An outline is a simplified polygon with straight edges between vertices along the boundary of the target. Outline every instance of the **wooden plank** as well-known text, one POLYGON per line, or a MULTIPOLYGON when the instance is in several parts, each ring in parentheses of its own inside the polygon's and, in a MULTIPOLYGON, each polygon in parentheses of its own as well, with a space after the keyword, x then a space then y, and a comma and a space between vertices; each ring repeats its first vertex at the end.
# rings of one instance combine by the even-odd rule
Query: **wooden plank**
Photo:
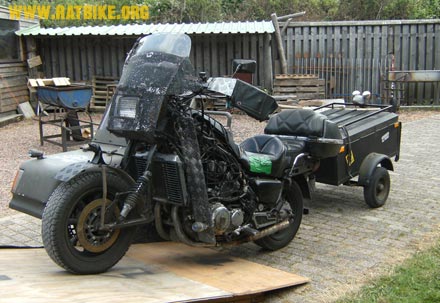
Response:
POLYGON ((306 93, 310 92, 314 93, 319 92, 324 92, 324 86, 318 87, 303 87, 300 86, 296 87, 274 87, 274 93, 276 94, 281 93, 279 94, 285 93, 289 93, 293 94, 300 93, 306 93))
MULTIPOLYGON (((418 42, 417 35, 417 25, 410 25, 409 33, 409 46, 410 44, 409 53, 409 69, 414 71, 417 67, 418 56, 417 51, 417 46, 418 42)), ((417 100, 416 90, 416 86, 418 86, 414 83, 408 83, 407 86, 408 90, 406 95, 409 103, 411 105, 413 100, 417 100)))
MULTIPOLYGON (((22 120, 23 120, 23 115, 19 114, 11 114, 9 115, 0 117, 0 127, 2 127, 11 123, 18 122, 22 120)), ((1 104, 0 105, 0 112, 3 113, 6 111, 2 111, 1 104)))
POLYGON ((142 245, 136 245, 131 248, 128 254, 130 257, 160 265, 166 269, 180 276, 227 291, 239 296, 267 291, 274 289, 307 283, 308 279, 269 267, 233 257, 210 249, 196 248, 177 243, 162 242, 145 245, 151 249, 146 250, 142 245))
POLYGON ((35 113, 32 107, 29 102, 25 102, 20 104, 19 104, 17 109, 18 113, 23 115, 25 117, 23 118, 29 119, 33 117, 35 117, 35 113))
POLYGON ((23 77, 27 77, 28 75, 27 71, 9 72, 5 73, 7 72, 0 71, 0 79, 4 79, 7 80, 7 78, 20 76, 23 77))
POLYGON ((265 75, 265 69, 267 68, 265 64, 265 58, 264 51, 265 53, 264 44, 264 35, 260 34, 257 37, 256 43, 257 47, 256 52, 257 50, 257 70, 256 79, 254 79, 254 83, 259 84, 263 87, 271 91, 271 87, 268 87, 266 82, 265 75))
POLYGON ((87 276, 73 275, 64 272, 49 259, 43 249, 15 250, 2 250, 0 262, 2 269, 2 276, 6 279, 1 281, 2 289, 2 299, 6 302, 31 302, 35 303, 54 302, 66 303, 71 302, 79 302, 98 303, 111 302, 115 303, 132 302, 156 303, 163 302, 181 302, 193 300, 206 300, 210 298, 217 298, 232 297, 232 294, 219 289, 180 277, 153 264, 147 264, 131 258, 125 258, 116 269, 104 274, 87 276), (11 267, 11 261, 15 263, 11 267))
POLYGON ((12 111, 16 111, 17 107, 17 104, 15 102, 10 104, 2 104, 0 101, 0 112, 3 113, 12 111))
POLYGON ((58 54, 57 52, 59 63, 59 70, 58 74, 55 74, 54 77, 63 77, 67 75, 67 60, 66 47, 65 40, 61 37, 58 37, 54 39, 56 39, 58 54))
MULTIPOLYGON (((435 42, 434 25, 430 24, 429 23, 426 27, 426 54, 425 69, 428 70, 434 70, 434 62, 435 46, 434 48, 435 42)), ((432 84, 425 84, 425 87, 424 96, 434 96, 434 90, 433 92, 434 85, 432 84)), ((440 50, 437 50, 437 54, 440 51, 440 50)), ((436 44, 439 45, 439 43, 436 44)))
POLYGON ((103 75, 110 76, 112 75, 112 69, 111 52, 111 47, 108 42, 108 39, 104 39, 100 39, 102 61, 103 67, 103 75))
POLYGON ((269 34, 265 34, 263 39, 264 41, 264 59, 265 57, 264 64, 264 85, 267 89, 272 90, 273 80, 273 75, 275 71, 274 62, 272 59, 272 54, 271 39, 271 35, 269 34))
POLYGON ((56 86, 66 86, 70 85, 70 79, 65 77, 54 77, 56 78, 52 78, 53 84, 56 86))
POLYGON ((1 89, 2 93, 7 92, 11 92, 26 91, 27 93, 28 89, 28 86, 24 84, 22 85, 12 86, 6 89, 1 89))
POLYGON ((21 95, 17 96, 13 96, 7 97, 1 99, 1 103, 4 105, 13 105, 17 106, 20 102, 21 103, 29 101, 29 95, 21 95))
POLYGON ((80 68, 79 66, 80 72, 80 79, 84 81, 86 81, 92 79, 88 77, 87 68, 88 68, 87 59, 86 42, 85 38, 82 36, 78 38, 79 48, 79 52, 80 68))
POLYGON ((239 59, 243 58, 242 45, 242 35, 236 35, 234 41, 234 57, 231 59, 239 59))
POLYGON ((209 35, 209 42, 210 52, 211 60, 210 58, 211 68, 211 75, 216 77, 221 76, 219 66, 219 61, 217 41, 216 35, 209 35))
POLYGON ((203 49, 203 41, 202 37, 198 37, 198 41, 197 41, 195 54, 196 58, 196 70, 197 72, 201 72, 206 71, 204 66, 203 49))
MULTIPOLYGON (((426 29, 425 25, 417 25, 417 55, 418 53, 417 60, 417 70, 426 70, 426 51, 425 50, 427 46, 426 35, 426 29)), ((416 90, 417 100, 419 104, 423 101, 424 97, 425 83, 420 82, 422 83, 417 83, 416 87, 417 91, 416 90)))
POLYGON ((121 262, 108 272, 98 275, 73 275, 66 272, 52 262, 43 249, 2 249, 0 256, 0 265, 2 269, 2 299, 6 302, 32 302, 37 303, 58 302, 62 303, 79 302, 99 303, 110 302, 114 303, 137 302, 153 303, 164 302, 192 302, 225 299, 221 302, 239 302, 244 299, 249 299, 264 292, 307 283, 308 279, 300 276, 237 258, 208 249, 193 248, 180 244, 166 242, 137 245, 133 245, 121 262))
POLYGON ((6 79, 1 80, 0 87, 1 88, 6 88, 18 86, 26 85, 26 78, 22 77, 16 77, 12 78, 6 79))
POLYGON ((72 38, 72 59, 71 59, 73 71, 65 76, 70 77, 74 81, 80 81, 82 80, 81 75, 81 71, 82 65, 81 67, 80 48, 81 48, 80 43, 80 37, 76 37, 72 38))
POLYGON ((106 76, 104 72, 103 61, 104 58, 103 57, 101 45, 99 39, 95 39, 94 42, 94 47, 92 50, 95 62, 95 74, 98 75, 102 76, 106 76))
POLYGON ((28 96, 29 94, 28 90, 26 89, 21 89, 23 90, 14 91, 6 90, 2 90, 1 95, 0 101, 8 98, 18 98, 24 96, 28 96))
POLYGON ((12 66, 12 67, 5 65, 0 65, 0 72, 1 74, 6 73, 22 72, 26 72, 27 71, 25 67, 20 67, 12 66))
POLYGON ((42 61, 40 56, 37 56, 27 59, 27 63, 29 68, 33 68, 41 65, 42 63, 42 61))
POLYGON ((87 75, 90 80, 94 77, 92 76, 97 74, 96 69, 96 65, 94 57, 94 43, 91 41, 86 40, 90 43, 87 43, 86 49, 87 55, 87 75))
POLYGON ((256 61, 257 62, 256 71, 252 76, 253 78, 253 84, 256 84, 260 82, 258 82, 259 70, 263 67, 259 64, 258 63, 258 53, 257 55, 258 47, 258 42, 257 38, 259 38, 255 35, 249 35, 249 58, 256 61))
POLYGON ((435 54, 438 54, 440 51, 440 47, 439 43, 440 39, 440 23, 435 23, 434 27, 434 31, 436 34, 435 43, 436 41, 435 47, 433 50, 435 60, 433 69, 438 70, 440 70, 440 56, 435 54))
POLYGON ((117 48, 114 44, 115 43, 111 43, 114 41, 113 39, 108 41, 109 45, 110 57, 110 75, 113 76, 118 76, 119 73, 118 68, 117 48))
POLYGON ((224 38, 225 37, 220 37, 218 41, 217 42, 218 51, 219 63, 219 75, 224 76, 228 75, 227 66, 228 64, 227 57, 226 42, 224 38))
POLYGON ((249 49, 249 34, 243 34, 242 37, 242 59, 251 59, 249 49))
POLYGON ((274 82, 274 87, 301 87, 306 86, 313 87, 324 86, 325 84, 325 80, 323 79, 294 79, 282 80, 276 79, 274 82))

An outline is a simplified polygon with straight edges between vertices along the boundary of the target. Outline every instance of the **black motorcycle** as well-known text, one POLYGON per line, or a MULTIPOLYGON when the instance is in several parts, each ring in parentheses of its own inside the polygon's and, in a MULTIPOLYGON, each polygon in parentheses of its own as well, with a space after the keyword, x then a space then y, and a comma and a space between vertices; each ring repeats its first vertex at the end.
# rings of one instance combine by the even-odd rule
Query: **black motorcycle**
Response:
MULTIPOLYGON (((206 78, 203 73, 196 78, 189 59, 191 40, 184 34, 152 34, 138 40, 127 57, 116 92, 92 143, 80 150, 45 157, 39 154, 21 166, 13 191, 11 207, 41 218, 43 243, 48 254, 59 265, 72 273, 89 274, 104 272, 118 262, 129 248, 138 227, 147 224, 163 239, 177 241, 196 246, 211 246, 234 245, 251 241, 268 250, 276 250, 288 245, 298 231, 303 213, 303 198, 311 198, 312 173, 318 169, 320 159, 337 155, 342 142, 338 126, 321 114, 308 110, 283 111, 268 118, 277 108, 277 104, 272 97, 252 85, 234 78, 206 78), (239 145, 234 143, 231 132, 201 108, 197 111, 189 106, 196 96, 208 96, 220 93, 234 106, 260 121, 269 119, 264 134, 248 138, 239 145)), ((247 62, 237 66, 236 72, 245 69, 247 62)))

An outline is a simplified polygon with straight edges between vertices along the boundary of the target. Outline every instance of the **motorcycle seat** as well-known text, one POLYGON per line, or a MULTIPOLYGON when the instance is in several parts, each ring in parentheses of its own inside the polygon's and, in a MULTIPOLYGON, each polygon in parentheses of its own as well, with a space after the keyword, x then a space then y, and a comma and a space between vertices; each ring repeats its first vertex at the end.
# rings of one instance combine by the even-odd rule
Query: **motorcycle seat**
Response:
POLYGON ((266 135, 256 135, 258 136, 251 137, 243 141, 240 145, 241 154, 240 155, 240 160, 246 170, 252 173, 259 174, 268 175, 276 177, 281 177, 288 164, 286 158, 286 148, 280 139, 274 136, 266 135))
POLYGON ((275 115, 270 118, 267 125, 264 130, 265 134, 283 135, 292 136, 301 136, 310 138, 313 137, 333 139, 341 139, 341 133, 336 123, 328 119, 328 117, 315 111, 308 109, 294 109, 290 110, 285 110, 275 115))

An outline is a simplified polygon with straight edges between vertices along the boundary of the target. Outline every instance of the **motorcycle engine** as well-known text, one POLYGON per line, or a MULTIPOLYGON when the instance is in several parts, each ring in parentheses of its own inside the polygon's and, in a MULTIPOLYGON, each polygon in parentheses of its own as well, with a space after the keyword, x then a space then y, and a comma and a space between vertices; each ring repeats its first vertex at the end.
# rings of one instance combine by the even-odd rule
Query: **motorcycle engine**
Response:
POLYGON ((244 214, 242 210, 238 209, 228 210, 222 203, 216 203, 211 206, 212 208, 212 220, 214 228, 216 234, 223 234, 224 232, 231 231, 237 228, 243 224, 244 218, 244 214))

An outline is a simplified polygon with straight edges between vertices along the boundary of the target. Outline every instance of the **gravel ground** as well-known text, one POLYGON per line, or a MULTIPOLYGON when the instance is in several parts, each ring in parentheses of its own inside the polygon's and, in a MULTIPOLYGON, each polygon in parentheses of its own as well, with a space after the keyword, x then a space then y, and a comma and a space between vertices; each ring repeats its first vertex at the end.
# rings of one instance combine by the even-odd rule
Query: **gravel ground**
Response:
MULTIPOLYGON (((40 146, 38 127, 38 121, 34 120, 27 120, 20 122, 11 124, 0 128, 0 133, 3 143, 0 147, 0 159, 1 163, 0 172, 0 217, 17 213, 7 207, 11 197, 10 190, 15 174, 21 162, 29 159, 28 152, 31 149, 43 150, 46 154, 50 154, 62 152, 61 147, 46 142, 44 146, 40 146)), ((247 116, 235 114, 233 118, 232 128, 236 142, 240 142, 251 136, 262 132, 266 122, 259 122, 247 116)), ((403 123, 408 122, 438 114, 438 112, 432 111, 405 111, 400 114, 400 119, 403 123)), ((45 134, 54 134, 58 131, 55 127, 45 126, 45 134)), ((94 122, 98 123, 103 115, 92 115, 94 122)), ((76 146, 69 149, 77 148, 81 145, 76 146)))

